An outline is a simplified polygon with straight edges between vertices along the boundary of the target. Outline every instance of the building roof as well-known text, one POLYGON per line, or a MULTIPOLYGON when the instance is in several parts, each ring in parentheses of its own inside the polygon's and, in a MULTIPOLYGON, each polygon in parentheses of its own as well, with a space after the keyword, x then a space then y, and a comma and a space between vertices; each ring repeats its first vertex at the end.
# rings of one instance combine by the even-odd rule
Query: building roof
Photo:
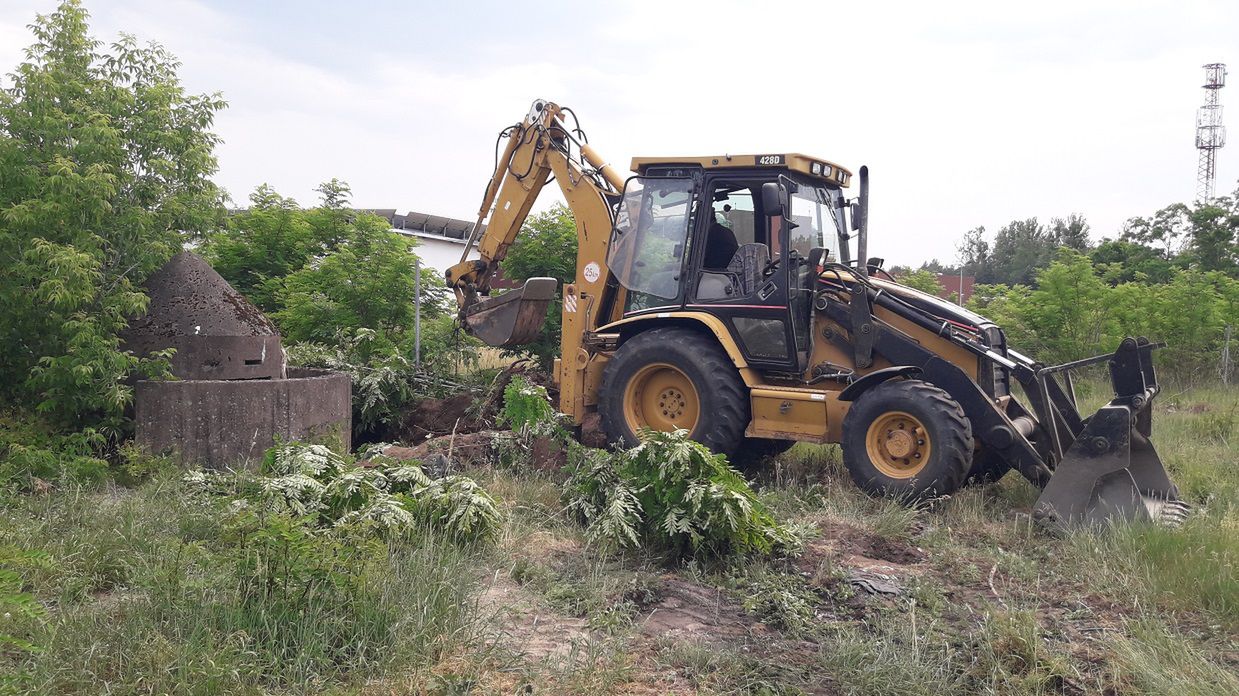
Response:
MULTIPOLYGON (((420 237, 433 238, 462 241, 466 239, 475 222, 413 211, 401 215, 393 209, 362 209, 363 212, 368 212, 386 218, 394 229, 420 237)), ((486 229, 483 225, 482 232, 486 229)))

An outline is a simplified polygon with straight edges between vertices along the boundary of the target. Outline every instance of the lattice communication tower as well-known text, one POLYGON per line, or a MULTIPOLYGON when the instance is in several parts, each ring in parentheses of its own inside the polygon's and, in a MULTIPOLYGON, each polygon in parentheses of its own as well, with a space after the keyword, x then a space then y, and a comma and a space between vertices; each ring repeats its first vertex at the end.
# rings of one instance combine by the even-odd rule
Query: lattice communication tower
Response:
POLYGON ((1213 199, 1215 192, 1216 162, 1217 151, 1224 146, 1226 133, 1222 118, 1222 107, 1219 100, 1220 89, 1224 86, 1227 72, 1225 64, 1214 63, 1203 66, 1206 72, 1205 88, 1205 103, 1197 110, 1196 146, 1199 151, 1196 197, 1197 202, 1203 203, 1213 199))

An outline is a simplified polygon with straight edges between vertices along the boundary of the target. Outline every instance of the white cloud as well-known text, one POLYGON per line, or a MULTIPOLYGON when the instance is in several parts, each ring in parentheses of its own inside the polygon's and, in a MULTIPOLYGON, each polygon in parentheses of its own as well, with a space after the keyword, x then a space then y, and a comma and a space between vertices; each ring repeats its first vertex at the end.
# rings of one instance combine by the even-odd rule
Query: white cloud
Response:
MULTIPOLYGON (((161 41, 182 59, 187 86, 197 91, 221 91, 232 106, 219 116, 221 182, 240 201, 262 181, 309 203, 314 185, 334 176, 351 182, 357 205, 408 208, 462 217, 472 216, 491 166, 495 133, 521 117, 534 97, 552 98, 576 109, 593 143, 619 166, 635 155, 796 150, 820 155, 854 169, 867 162, 874 173, 874 251, 898 262, 953 258, 956 238, 980 223, 992 230, 1014 218, 1084 213, 1098 234, 1115 234, 1124 219, 1192 196, 1196 161, 1191 132, 1204 61, 1229 61, 1238 69, 1239 8, 1222 2, 1043 2, 1019 11, 996 3, 828 3, 638 2, 583 8, 568 16, 526 2, 523 16, 505 17, 503 33, 483 29, 460 9, 459 33, 436 39, 454 49, 431 54, 419 48, 417 18, 429 9, 406 10, 341 59, 333 27, 289 28, 281 21, 258 21, 239 10, 191 0, 113 0, 90 3, 98 36, 110 40, 119 29, 161 41)), ((14 66, 29 38, 22 26, 55 3, 41 0, 0 7, 0 65, 14 66)), ((1220 187, 1229 191, 1239 174, 1238 143, 1220 155, 1220 187)), ((509 5, 471 6, 472 13, 509 12, 509 5)), ((1223 101, 1239 105, 1239 94, 1223 92, 1223 101)))

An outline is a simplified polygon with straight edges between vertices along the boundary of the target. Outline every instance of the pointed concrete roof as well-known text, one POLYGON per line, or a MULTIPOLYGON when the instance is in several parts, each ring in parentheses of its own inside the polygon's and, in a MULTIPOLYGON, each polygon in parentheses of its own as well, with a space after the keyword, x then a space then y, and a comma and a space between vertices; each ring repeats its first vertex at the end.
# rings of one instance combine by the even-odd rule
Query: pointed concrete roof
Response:
POLYGON ((200 257, 190 252, 181 252, 150 276, 144 285, 150 297, 149 307, 145 316, 131 321, 127 334, 169 339, 185 336, 267 336, 278 335, 276 328, 261 311, 236 290, 200 257))

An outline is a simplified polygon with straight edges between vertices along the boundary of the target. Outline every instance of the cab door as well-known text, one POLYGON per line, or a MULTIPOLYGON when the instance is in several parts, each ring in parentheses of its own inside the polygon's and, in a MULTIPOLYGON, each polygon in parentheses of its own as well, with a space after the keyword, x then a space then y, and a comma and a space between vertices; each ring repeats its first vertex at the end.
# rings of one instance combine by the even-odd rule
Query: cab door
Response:
POLYGON ((782 216, 766 216, 761 199, 761 185, 775 178, 738 175, 715 175, 706 179, 698 215, 693 228, 693 262, 690 276, 688 308, 711 313, 724 321, 749 363, 755 367, 778 371, 799 372, 797 349, 798 332, 794 331, 790 298, 794 261, 786 224, 782 216))

